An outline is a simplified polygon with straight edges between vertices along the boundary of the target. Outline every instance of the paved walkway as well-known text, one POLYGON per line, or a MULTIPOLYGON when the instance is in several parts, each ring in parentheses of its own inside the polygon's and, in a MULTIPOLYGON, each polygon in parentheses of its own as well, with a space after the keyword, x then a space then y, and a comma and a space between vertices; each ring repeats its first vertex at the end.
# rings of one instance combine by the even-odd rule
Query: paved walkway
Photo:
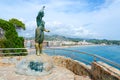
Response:
POLYGON ((65 68, 56 66, 55 69, 54 67, 52 73, 45 76, 34 76, 20 75, 16 73, 15 74, 16 67, 15 69, 15 65, 11 64, 13 65, 9 64, 2 64, 1 62, 0 67, 0 80, 92 80, 88 78, 90 77, 84 76, 80 76, 76 75, 72 72, 65 68))
MULTIPOLYGON (((63 67, 55 66, 55 68, 53 68, 52 73, 44 76, 30 76, 17 74, 15 71, 16 71, 16 65, 20 59, 19 57, 0 57, 0 80, 92 80, 87 76, 79 76, 74 74, 74 73, 67 69, 63 67)), ((33 55, 35 53, 35 49, 31 49, 27 52, 29 52, 29 55, 33 55)), ((24 58, 23 56, 22 58, 24 58)))

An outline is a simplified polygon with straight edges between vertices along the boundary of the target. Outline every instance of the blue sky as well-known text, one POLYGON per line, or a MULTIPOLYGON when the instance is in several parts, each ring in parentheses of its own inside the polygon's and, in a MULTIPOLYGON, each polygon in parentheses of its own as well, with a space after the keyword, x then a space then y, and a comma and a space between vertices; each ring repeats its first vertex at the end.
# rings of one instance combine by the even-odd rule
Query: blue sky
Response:
POLYGON ((34 36, 36 25, 36 18, 37 14, 43 5, 45 5, 46 6, 45 11, 45 15, 43 19, 46 22, 45 27, 51 31, 50 33, 46 33, 44 34, 52 35, 54 34, 55 35, 57 34, 70 37, 87 38, 107 39, 116 40, 120 40, 120 0, 13 0, 15 1, 9 0, 1 0, 0 3, 0 18, 7 20, 11 19, 12 18, 16 18, 24 22, 26 26, 26 31, 20 31, 20 35, 29 37, 34 36))

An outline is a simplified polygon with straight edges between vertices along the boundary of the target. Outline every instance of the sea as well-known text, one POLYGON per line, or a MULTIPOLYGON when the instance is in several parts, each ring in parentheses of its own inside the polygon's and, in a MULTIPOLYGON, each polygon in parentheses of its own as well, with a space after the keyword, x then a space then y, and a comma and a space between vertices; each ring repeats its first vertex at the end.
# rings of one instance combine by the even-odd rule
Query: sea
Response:
MULTIPOLYGON (((91 45, 87 46, 81 46, 75 47, 61 48, 46 50, 44 51, 50 55, 58 55, 65 56, 71 58, 75 60, 81 61, 87 64, 89 64, 94 61, 95 58, 89 55, 85 54, 86 53, 90 54, 94 54, 102 57, 111 61, 120 65, 120 46, 114 45, 107 45, 103 46, 101 45, 97 45, 91 46, 93 45, 89 46, 91 45), (72 50, 70 51, 65 51, 67 50, 72 50), (79 51, 80 52, 75 52, 75 51, 79 51)), ((108 63, 107 62, 98 58, 96 58, 96 61, 100 61, 104 62, 108 63)), ((112 66, 114 66, 113 64, 112 66)))

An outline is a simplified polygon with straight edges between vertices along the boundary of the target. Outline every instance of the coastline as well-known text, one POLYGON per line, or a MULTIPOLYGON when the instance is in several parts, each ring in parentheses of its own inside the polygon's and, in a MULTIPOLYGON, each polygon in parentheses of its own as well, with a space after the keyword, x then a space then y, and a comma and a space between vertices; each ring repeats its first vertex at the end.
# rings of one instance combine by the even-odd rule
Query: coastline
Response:
POLYGON ((51 48, 65 48, 78 47, 82 47, 95 46, 110 46, 108 45, 102 45, 98 44, 95 44, 91 45, 78 45, 66 46, 56 46, 48 47, 44 47, 44 49, 51 48))

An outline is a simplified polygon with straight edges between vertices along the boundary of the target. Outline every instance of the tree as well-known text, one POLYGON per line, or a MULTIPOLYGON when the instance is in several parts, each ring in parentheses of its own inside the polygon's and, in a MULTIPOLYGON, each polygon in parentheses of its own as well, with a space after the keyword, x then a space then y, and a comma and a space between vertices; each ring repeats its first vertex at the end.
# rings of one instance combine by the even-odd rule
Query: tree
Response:
MULTIPOLYGON (((4 39, 0 40, 0 48, 24 48, 24 38, 23 37, 19 37, 17 31, 16 30, 16 26, 25 30, 25 26, 24 23, 23 23, 20 21, 16 19, 12 19, 8 21, 1 19, 0 20, 0 29, 1 27, 4 31, 5 32, 4 35, 5 36, 4 39)), ((24 50, 19 50, 20 52, 24 50)), ((14 52, 16 51, 15 49, 14 52)), ((8 52, 10 52, 9 50, 8 52)))
POLYGON ((25 30, 25 25, 26 24, 22 23, 23 22, 17 19, 13 18, 8 21, 13 24, 17 29, 21 29, 21 28, 25 30))

